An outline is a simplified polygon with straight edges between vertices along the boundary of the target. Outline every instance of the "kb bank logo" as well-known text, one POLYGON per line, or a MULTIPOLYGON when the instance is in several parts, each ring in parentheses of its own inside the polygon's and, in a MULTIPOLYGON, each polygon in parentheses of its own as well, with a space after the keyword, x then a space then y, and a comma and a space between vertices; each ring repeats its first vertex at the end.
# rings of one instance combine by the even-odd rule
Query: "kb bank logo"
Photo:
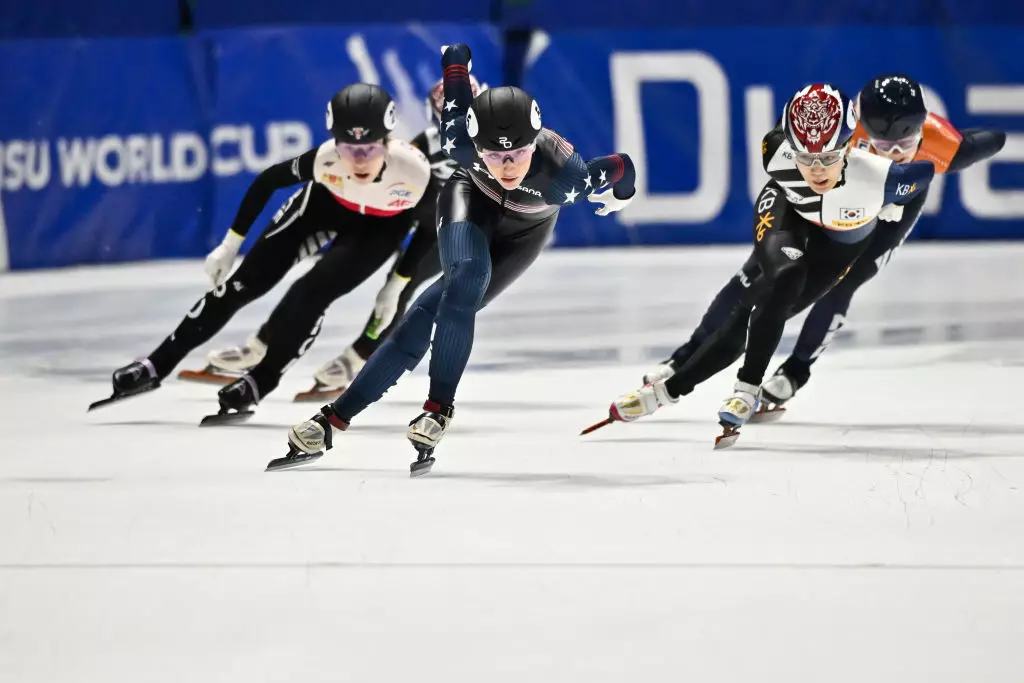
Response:
POLYGON ((137 134, 28 140, 9 140, 0 142, 0 190, 15 192, 23 189, 38 190, 58 182, 65 187, 83 187, 96 183, 109 187, 133 184, 181 183, 195 181, 210 171, 217 176, 232 176, 243 172, 258 173, 270 165, 303 153, 312 147, 312 134, 306 123, 295 121, 270 122, 260 129, 247 125, 223 125, 213 128, 207 140, 191 130, 165 134, 137 134))
MULTIPOLYGON (((775 93, 770 86, 749 86, 743 91, 745 152, 734 153, 730 146, 730 87, 726 73, 716 59, 702 51, 614 52, 609 63, 614 111, 614 148, 628 153, 638 168, 635 199, 625 213, 628 223, 704 223, 717 218, 727 201, 732 187, 730 164, 737 159, 746 164, 749 199, 753 202, 767 178, 760 156, 760 140, 775 124, 783 105, 774 96, 788 97, 790 93, 775 93), (697 148, 696 188, 685 192, 649 192, 647 149, 659 143, 645 141, 642 88, 648 82, 677 82, 691 85, 696 91, 700 132, 698 140, 684 142, 697 148)), ((960 203, 975 218, 1004 219, 1024 217, 1024 189, 996 189, 990 181, 991 164, 1024 162, 1024 133, 1008 133, 1004 148, 995 158, 977 163, 958 174, 960 203)), ((968 85, 965 90, 965 110, 970 115, 1024 116, 1024 85, 968 85)), ((945 177, 940 175, 932 183, 924 209, 926 215, 940 212, 945 177)), ((924 86, 929 111, 947 118, 946 105, 934 90, 924 86)), ((966 122, 952 122, 967 128, 966 122)))

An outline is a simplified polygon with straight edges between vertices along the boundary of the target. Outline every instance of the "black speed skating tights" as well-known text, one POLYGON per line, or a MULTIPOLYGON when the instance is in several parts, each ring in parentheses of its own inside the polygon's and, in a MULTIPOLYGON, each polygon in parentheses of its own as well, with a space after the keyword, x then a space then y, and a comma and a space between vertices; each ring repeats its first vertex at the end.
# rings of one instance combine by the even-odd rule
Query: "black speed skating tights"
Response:
POLYGON ((237 269, 225 283, 204 295, 192 308, 174 331, 149 357, 160 378, 167 376, 186 355, 220 331, 236 312, 274 287, 297 261, 314 253, 333 238, 332 242, 318 262, 291 286, 262 329, 260 337, 268 346, 268 354, 253 373, 262 397, 275 388, 282 372, 308 349, 318 333, 326 309, 336 299, 354 289, 383 265, 401 243, 411 226, 409 216, 377 217, 359 214, 343 208, 323 188, 310 184, 302 188, 276 216, 237 269))

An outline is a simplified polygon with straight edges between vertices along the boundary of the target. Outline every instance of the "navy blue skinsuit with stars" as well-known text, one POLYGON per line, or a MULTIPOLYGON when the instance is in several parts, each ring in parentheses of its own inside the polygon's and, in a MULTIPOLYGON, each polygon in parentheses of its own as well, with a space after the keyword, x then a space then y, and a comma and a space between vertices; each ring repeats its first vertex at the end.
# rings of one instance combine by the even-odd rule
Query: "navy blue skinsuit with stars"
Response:
POLYGON ((622 200, 633 196, 635 172, 627 155, 612 155, 585 162, 567 141, 552 130, 540 130, 529 171, 520 187, 506 192, 487 171, 466 130, 465 114, 473 99, 466 66, 470 55, 464 46, 452 46, 443 57, 445 101, 441 130, 442 150, 460 166, 445 185, 439 197, 437 209, 438 241, 443 275, 414 302, 397 329, 372 357, 343 395, 332 405, 335 415, 346 422, 382 396, 404 373, 418 365, 431 345, 431 330, 436 323, 430 367, 429 406, 450 408, 472 348, 476 314, 521 275, 538 256, 552 232, 561 206, 581 201, 593 191, 614 187, 613 194, 622 200))

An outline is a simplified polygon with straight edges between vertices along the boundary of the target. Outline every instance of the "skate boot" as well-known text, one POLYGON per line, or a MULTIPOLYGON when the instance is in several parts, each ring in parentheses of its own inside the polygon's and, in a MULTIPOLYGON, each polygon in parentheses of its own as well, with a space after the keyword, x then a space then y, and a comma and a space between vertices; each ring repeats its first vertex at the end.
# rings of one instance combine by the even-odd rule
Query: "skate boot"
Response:
POLYGON ((609 418, 614 421, 630 422, 652 414, 659 408, 678 402, 678 397, 671 397, 665 383, 666 379, 659 379, 654 382, 647 384, 635 391, 622 396, 615 400, 609 408, 609 418))
POLYGON ((295 402, 308 402, 326 400, 334 400, 345 391, 365 364, 366 360, 359 356, 350 345, 342 354, 323 365, 314 374, 315 385, 308 391, 301 392, 295 396, 295 402))
POLYGON ((246 374, 220 390, 218 396, 220 407, 217 414, 204 417, 199 426, 213 426, 244 422, 251 418, 254 413, 253 407, 259 402, 261 395, 256 382, 251 375, 246 374))
POLYGON ((144 359, 133 362, 128 365, 118 369, 113 374, 112 381, 114 393, 129 396, 150 390, 159 386, 160 381, 157 377, 155 369, 149 359, 144 359))
POLYGON ((231 382, 247 371, 260 363, 267 353, 267 346, 256 336, 251 336, 242 346, 234 346, 209 352, 207 357, 208 365, 201 371, 185 370, 179 372, 178 378, 183 380, 219 384, 226 384, 231 382))
POLYGON ((761 391, 761 404, 750 422, 771 422, 780 419, 786 410, 783 406, 809 380, 810 367, 806 364, 791 357, 776 370, 775 374, 762 384, 761 391))
POLYGON ((247 371, 261 362, 267 353, 267 346, 256 336, 250 336, 245 344, 212 351, 208 355, 208 363, 211 368, 224 372, 239 374, 247 371))
POLYGON ((718 412, 719 422, 723 429, 723 434, 716 438, 715 449, 725 448, 734 444, 739 435, 739 429, 747 422, 757 409, 760 402, 759 397, 759 387, 742 381, 737 381, 734 387, 734 393, 724 401, 718 412))
POLYGON ((112 380, 113 393, 109 398, 94 402, 88 407, 89 411, 99 407, 153 390, 159 387, 161 382, 152 363, 145 358, 113 371, 112 380))
POLYGON ((318 414, 306 421, 290 428, 288 437, 289 451, 284 457, 276 459, 267 464, 266 472, 293 468, 316 460, 333 447, 333 429, 344 431, 350 425, 336 416, 331 404, 323 406, 318 414))
POLYGON ((435 461, 433 454, 436 447, 443 437, 454 415, 454 408, 428 400, 423 405, 424 412, 410 422, 407 437, 418 453, 417 460, 410 465, 410 476, 415 477, 428 473, 435 461))
POLYGON ((659 380, 667 380, 675 374, 676 370, 674 362, 670 359, 661 363, 643 376, 643 383, 646 385, 652 384, 659 380))

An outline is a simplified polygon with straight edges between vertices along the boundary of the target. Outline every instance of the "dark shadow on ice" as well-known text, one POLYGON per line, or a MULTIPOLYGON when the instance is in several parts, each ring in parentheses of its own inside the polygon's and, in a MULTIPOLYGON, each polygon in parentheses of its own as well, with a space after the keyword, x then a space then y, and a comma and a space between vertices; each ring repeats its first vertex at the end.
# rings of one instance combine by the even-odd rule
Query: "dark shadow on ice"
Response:
MULTIPOLYGON (((171 419, 149 419, 106 421, 97 420, 87 423, 88 426, 97 427, 122 426, 127 427, 151 427, 155 426, 188 427, 200 428, 199 423, 202 416, 198 416, 193 420, 171 419)), ((260 430, 280 432, 283 437, 295 423, 246 422, 241 423, 202 427, 202 431, 214 431, 228 429, 260 430)), ((345 434, 357 435, 364 434, 386 434, 404 437, 407 429, 406 424, 398 423, 391 425, 358 425, 345 434)), ((459 429, 460 434, 486 434, 516 432, 516 429, 487 426, 474 427, 464 426, 459 429)))
POLYGON ((490 473, 439 471, 434 470, 424 478, 433 479, 445 479, 504 484, 541 484, 562 487, 597 488, 625 488, 671 486, 703 484, 725 484, 726 480, 721 477, 706 475, 696 475, 685 477, 676 477, 641 475, 608 475, 549 473, 490 473))

